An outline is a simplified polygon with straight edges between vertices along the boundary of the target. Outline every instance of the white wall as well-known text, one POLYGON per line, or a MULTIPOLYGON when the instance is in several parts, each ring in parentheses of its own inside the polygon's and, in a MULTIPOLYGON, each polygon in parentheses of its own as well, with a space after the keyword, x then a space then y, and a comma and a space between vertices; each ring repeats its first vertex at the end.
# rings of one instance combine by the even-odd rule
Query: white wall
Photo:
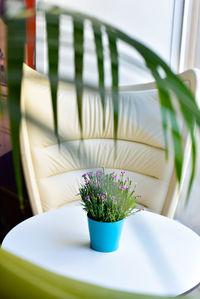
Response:
MULTIPOLYGON (((181 31, 183 7, 184 0, 116 0, 81 0, 48 0, 47 3, 52 3, 67 8, 76 10, 96 17, 126 32, 126 33, 139 40, 151 48, 158 54, 176 71, 178 71, 179 61, 179 55, 181 35, 181 31)), ((137 82, 143 82, 151 80, 149 74, 137 68, 133 67, 131 68, 121 61, 120 64, 120 84, 133 84, 137 82)), ((40 41, 37 44, 36 64, 39 71, 47 71, 47 67, 44 63, 45 58, 44 37, 44 30, 41 30, 42 19, 39 15, 37 22, 37 35, 40 41)), ((85 65, 92 64, 94 69, 95 65, 95 58, 86 58, 86 62, 85 65)), ((134 58, 138 56, 123 47, 123 50, 134 58)), ((68 56, 64 57, 70 61, 73 61, 73 53, 68 52, 68 56)), ((66 50, 61 50, 62 55, 66 55, 66 50)), ((90 74, 96 73, 90 69, 90 74)), ((63 33, 67 26, 63 26, 63 33)), ((109 84, 109 78, 105 81, 109 84)), ((92 76, 93 80, 97 79, 92 76)))

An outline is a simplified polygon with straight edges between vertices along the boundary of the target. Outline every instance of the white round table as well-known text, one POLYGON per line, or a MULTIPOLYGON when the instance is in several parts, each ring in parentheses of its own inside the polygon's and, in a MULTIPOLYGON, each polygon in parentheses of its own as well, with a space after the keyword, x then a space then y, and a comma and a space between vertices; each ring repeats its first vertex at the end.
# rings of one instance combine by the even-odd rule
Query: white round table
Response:
POLYGON ((132 292, 172 296, 181 294, 197 285, 200 281, 200 237, 191 230, 183 225, 168 218, 146 211, 142 211, 126 219, 123 229, 119 249, 111 253, 101 253, 90 249, 89 240, 89 235, 86 215, 79 203, 68 205, 56 210, 37 215, 26 220, 18 225, 10 231, 3 241, 2 247, 7 250, 25 259, 53 272, 75 279, 110 288, 132 292))

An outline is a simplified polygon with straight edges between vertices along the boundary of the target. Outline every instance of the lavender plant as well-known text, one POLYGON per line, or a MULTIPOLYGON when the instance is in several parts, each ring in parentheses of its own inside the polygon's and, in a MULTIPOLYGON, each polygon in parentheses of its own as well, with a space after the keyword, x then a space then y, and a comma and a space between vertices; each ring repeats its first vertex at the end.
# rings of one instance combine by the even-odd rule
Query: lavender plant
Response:
POLYGON ((115 172, 109 173, 105 173, 103 169, 96 172, 89 172, 82 175, 84 182, 79 189, 82 200, 83 209, 87 212, 88 217, 94 220, 102 222, 113 222, 118 221, 131 215, 139 211, 136 207, 136 200, 142 197, 134 192, 137 186, 137 183, 132 183, 129 177, 125 177, 125 171, 121 171, 119 177, 115 172))

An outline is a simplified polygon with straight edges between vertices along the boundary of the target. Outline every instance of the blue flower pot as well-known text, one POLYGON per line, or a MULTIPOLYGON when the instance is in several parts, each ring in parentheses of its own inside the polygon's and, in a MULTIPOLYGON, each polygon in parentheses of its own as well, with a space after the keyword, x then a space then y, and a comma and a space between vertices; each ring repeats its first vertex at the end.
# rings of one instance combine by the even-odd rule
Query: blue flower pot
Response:
POLYGON ((124 219, 121 220, 116 222, 100 222, 93 220, 88 217, 88 222, 90 237, 90 242, 91 248, 97 251, 104 252, 112 252, 118 249, 119 245, 120 237, 124 221, 124 219))

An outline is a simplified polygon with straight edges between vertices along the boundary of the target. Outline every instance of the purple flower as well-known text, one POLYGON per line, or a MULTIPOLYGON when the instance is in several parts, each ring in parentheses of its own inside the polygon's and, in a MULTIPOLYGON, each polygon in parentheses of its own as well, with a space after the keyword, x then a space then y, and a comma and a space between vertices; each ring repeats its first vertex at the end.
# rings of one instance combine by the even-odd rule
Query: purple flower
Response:
POLYGON ((116 200, 112 202, 115 204, 117 204, 117 200, 116 200))
POLYGON ((121 175, 124 175, 125 173, 125 171, 121 171, 121 175))
POLYGON ((107 195, 107 192, 105 190, 104 194, 107 195))
POLYGON ((105 200, 105 196, 103 194, 101 197, 102 200, 105 200))
POLYGON ((111 175, 113 176, 111 177, 116 178, 116 175, 114 174, 111 175))
POLYGON ((95 174, 93 173, 95 172, 89 172, 86 174, 91 175, 95 174))
POLYGON ((91 182, 91 180, 90 180, 84 184, 86 185, 84 186, 88 186, 91 182))
POLYGON ((94 183, 94 186, 95 188, 99 186, 100 185, 96 183, 95 185, 94 183))
POLYGON ((98 197, 102 196, 100 195, 102 194, 97 194, 98 197))
POLYGON ((86 177, 87 174, 86 173, 82 175, 83 178, 86 177))
POLYGON ((86 200, 89 200, 90 198, 89 194, 88 196, 85 197, 86 200))
POLYGON ((102 171, 97 171, 97 173, 96 174, 99 179, 102 178, 102 171))
POLYGON ((115 196, 111 196, 111 199, 115 199, 115 196))
POLYGON ((119 188, 124 190, 125 189, 128 187, 120 185, 119 188))

